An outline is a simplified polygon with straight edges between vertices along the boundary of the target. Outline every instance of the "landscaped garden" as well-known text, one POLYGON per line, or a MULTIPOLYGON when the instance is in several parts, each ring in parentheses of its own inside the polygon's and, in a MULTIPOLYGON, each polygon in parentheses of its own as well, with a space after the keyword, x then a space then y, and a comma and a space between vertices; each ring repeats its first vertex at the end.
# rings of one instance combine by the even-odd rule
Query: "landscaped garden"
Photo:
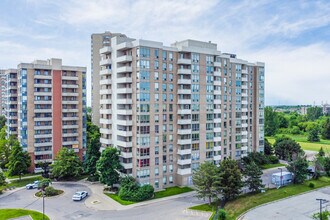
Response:
POLYGON ((7 220, 20 217, 23 216, 32 216, 30 217, 34 220, 49 220, 49 217, 45 215, 43 219, 43 214, 39 212, 31 210, 21 209, 0 209, 0 220, 7 220))

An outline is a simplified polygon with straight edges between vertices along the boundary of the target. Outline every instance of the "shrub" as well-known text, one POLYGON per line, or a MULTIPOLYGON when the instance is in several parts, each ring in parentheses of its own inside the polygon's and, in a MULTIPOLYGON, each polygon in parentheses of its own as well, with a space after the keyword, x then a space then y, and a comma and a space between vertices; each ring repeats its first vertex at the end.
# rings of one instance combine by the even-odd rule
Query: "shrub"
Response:
POLYGON ((49 186, 45 188, 45 195, 48 196, 53 196, 58 195, 58 190, 57 190, 50 186, 49 186))
POLYGON ((0 171, 0 186, 2 186, 6 185, 6 178, 3 173, 3 172, 0 171))
POLYGON ((270 155, 269 157, 268 155, 268 160, 271 164, 275 164, 279 163, 279 159, 275 156, 274 155, 270 155))
POLYGON ((267 156, 262 153, 258 152, 251 152, 253 153, 249 153, 247 157, 242 158, 243 162, 248 164, 252 162, 252 161, 256 163, 259 166, 263 165, 268 163, 268 159, 267 156))
POLYGON ((319 212, 314 214, 313 214, 312 218, 315 219, 322 219, 326 220, 329 219, 330 215, 330 212, 327 210, 326 210, 322 212, 322 218, 320 218, 320 213, 319 212))
POLYGON ((150 185, 149 184, 141 186, 137 183, 133 177, 126 177, 121 180, 121 186, 118 195, 120 199, 129 201, 138 202, 146 200, 152 198, 154 193, 154 188, 150 185))
POLYGON ((218 212, 218 220, 226 220, 227 218, 227 214, 225 210, 224 209, 220 209, 218 212))
POLYGON ((298 126, 294 126, 290 129, 290 133, 294 135, 300 134, 301 132, 299 127, 298 126))
POLYGON ((312 181, 310 184, 309 182, 309 187, 312 188, 316 187, 315 186, 315 185, 312 181))

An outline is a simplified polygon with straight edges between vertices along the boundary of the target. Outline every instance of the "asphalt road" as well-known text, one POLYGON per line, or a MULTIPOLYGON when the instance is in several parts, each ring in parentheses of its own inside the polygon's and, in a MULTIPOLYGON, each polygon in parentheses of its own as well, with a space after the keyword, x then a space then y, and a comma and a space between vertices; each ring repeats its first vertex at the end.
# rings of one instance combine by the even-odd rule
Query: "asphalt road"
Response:
MULTIPOLYGON (((165 220, 169 219, 174 220, 185 219, 187 220, 191 219, 202 220, 208 219, 209 214, 197 212, 191 210, 187 210, 188 207, 203 203, 205 203, 191 195, 184 197, 171 199, 143 206, 135 207, 130 209, 119 211, 99 211, 86 207, 84 200, 80 201, 72 201, 72 195, 77 191, 85 190, 91 195, 91 191, 87 186, 77 183, 74 184, 70 183, 54 183, 53 186, 58 189, 62 189, 65 193, 57 197, 45 199, 45 212, 51 219, 60 220, 88 219, 92 220, 107 219, 129 220, 134 219, 143 220, 154 219, 165 220)), ((42 198, 37 198, 33 196, 37 191, 36 189, 30 190, 22 189, 6 196, 0 198, 0 208, 23 208, 35 210, 42 212, 42 198)))

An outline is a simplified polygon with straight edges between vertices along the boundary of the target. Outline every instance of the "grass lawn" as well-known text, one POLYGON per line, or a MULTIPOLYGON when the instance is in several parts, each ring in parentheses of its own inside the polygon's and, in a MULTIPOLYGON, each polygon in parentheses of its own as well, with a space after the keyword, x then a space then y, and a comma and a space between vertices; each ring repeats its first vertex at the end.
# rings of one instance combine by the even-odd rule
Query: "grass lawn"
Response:
POLYGON ((10 183, 5 186, 0 186, 0 190, 2 190, 6 188, 17 187, 15 188, 20 187, 22 187, 30 183, 33 183, 34 181, 44 179, 40 176, 36 176, 38 177, 33 177, 25 179, 19 180, 14 180, 10 182, 12 183, 10 183))
MULTIPOLYGON (((189 187, 183 187, 173 186, 175 187, 170 187, 165 189, 165 190, 157 192, 155 192, 155 196, 151 199, 149 200, 162 198, 166 197, 180 194, 193 191, 193 189, 189 187)), ((116 194, 104 193, 108 196, 119 203, 123 205, 128 205, 133 204, 138 202, 136 202, 128 201, 120 199, 118 195, 116 194)))
MULTIPOLYGON (((30 215, 31 216, 33 220, 42 220, 43 218, 43 217, 42 213, 35 211, 23 209, 0 209, 0 220, 5 220, 15 218, 22 216, 30 215)), ((49 217, 45 215, 45 220, 49 220, 49 217)))
MULTIPOLYGON (((229 219, 236 219, 239 215, 248 210, 259 205, 291 196, 295 195, 312 190, 318 188, 326 186, 330 186, 330 177, 322 177, 318 180, 311 180, 299 185, 291 185, 278 189, 269 189, 265 193, 251 194, 247 194, 240 196, 236 199, 227 203, 225 206, 225 209, 228 214, 229 219), (315 188, 310 188, 308 185, 312 182, 315 184, 315 188)), ((206 211, 215 211, 216 209, 214 203, 210 206, 207 204, 191 207, 190 209, 206 211)))
POLYGON ((279 163, 275 164, 266 164, 261 166, 263 170, 264 169, 268 169, 278 167, 282 167, 287 165, 284 164, 279 163))
POLYGON ((123 200, 119 198, 119 196, 117 194, 105 193, 106 195, 116 201, 122 205, 130 205, 135 203, 137 202, 123 200))
MULTIPOLYGON (((27 173, 29 174, 25 174, 20 177, 30 177, 37 176, 41 176, 41 172, 40 174, 35 174, 27 173)), ((19 178, 19 176, 8 176, 8 173, 6 172, 4 172, 4 176, 5 174, 6 178, 11 179, 19 178)))
POLYGON ((179 194, 193 191, 193 189, 189 187, 182 187, 174 186, 176 187, 171 187, 164 189, 166 190, 160 191, 155 193, 155 195, 154 199, 156 199, 170 196, 177 195, 179 194))
MULTIPOLYGON (((322 139, 321 140, 320 142, 314 142, 312 143, 307 141, 307 136, 301 135, 286 135, 286 136, 290 137, 300 144, 301 146, 304 150, 319 151, 322 146, 324 150, 324 151, 330 153, 330 140, 326 140, 322 139)), ((274 144, 275 142, 275 137, 266 137, 271 144, 274 144)), ((280 136, 279 134, 278 136, 280 136)))

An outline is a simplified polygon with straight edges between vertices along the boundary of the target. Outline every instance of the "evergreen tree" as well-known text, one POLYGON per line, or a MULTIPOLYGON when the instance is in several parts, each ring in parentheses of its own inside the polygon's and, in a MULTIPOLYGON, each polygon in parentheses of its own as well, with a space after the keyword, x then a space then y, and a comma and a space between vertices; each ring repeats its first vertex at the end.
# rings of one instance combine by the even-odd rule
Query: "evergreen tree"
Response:
POLYGON ((102 152, 101 156, 97 162, 97 171, 99 174, 100 178, 100 182, 109 186, 113 187, 113 184, 115 184, 119 182, 120 175, 119 172, 122 168, 119 158, 119 152, 116 148, 110 147, 108 148, 107 148, 102 152))
POLYGON ((325 121, 322 123, 321 134, 323 139, 330 139, 330 119, 328 116, 325 121))
POLYGON ((9 157, 9 161, 7 165, 6 165, 8 168, 8 175, 10 176, 19 175, 21 178, 21 174, 27 173, 29 166, 30 168, 31 163, 31 159, 28 153, 28 152, 23 151, 23 149, 19 144, 18 142, 15 142, 15 144, 12 148, 12 149, 11 153, 9 157))
POLYGON ((194 171, 192 179, 193 181, 194 186, 196 187, 197 194, 197 198, 208 199, 209 206, 210 204, 211 206, 212 199, 215 198, 217 193, 214 189, 214 182, 216 178, 217 173, 218 173, 216 165, 212 162, 207 161, 203 163, 202 163, 199 168, 195 171, 194 171))
POLYGON ((264 141, 264 154, 267 155, 273 155, 274 151, 272 146, 270 142, 265 138, 264 141))
POLYGON ((220 167, 214 183, 214 188, 217 193, 221 195, 221 199, 222 203, 221 205, 223 208, 225 204, 228 200, 236 198, 240 193, 241 187, 243 186, 242 177, 240 170, 238 166, 237 161, 230 159, 225 159, 220 163, 220 167))
POLYGON ((307 110, 307 119, 311 121, 315 121, 316 120, 320 117, 322 116, 322 108, 320 107, 315 106, 313 107, 309 107, 307 110))
POLYGON ((306 156, 302 156, 300 153, 295 161, 290 162, 287 168, 289 172, 293 173, 293 175, 294 183, 297 184, 304 182, 308 173, 308 161, 306 160, 306 156))
POLYGON ((282 137, 276 139, 274 146, 275 151, 275 155, 280 159, 286 160, 290 161, 296 157, 299 153, 303 153, 303 150, 302 150, 300 145, 289 137, 282 136, 282 137))
MULTIPOLYGON (((1 170, 0 173, 0 186, 3 186, 7 184, 5 175, 4 174, 1 170)), ((1 193, 1 189, 0 191, 1 193)))
POLYGON ((308 133, 307 140, 311 142, 318 142, 320 141, 319 132, 319 128, 316 126, 314 126, 308 129, 308 133))
POLYGON ((245 170, 244 168, 243 174, 246 178, 245 182, 243 183, 253 192, 258 192, 261 190, 259 189, 264 187, 263 183, 262 185, 262 181, 261 177, 263 173, 261 169, 256 163, 252 162, 250 163, 245 165, 245 170))
POLYGON ((323 157, 325 156, 325 151, 324 153, 323 147, 321 147, 318 153, 318 156, 323 157))
POLYGON ((58 153, 54 162, 51 166, 52 168, 52 174, 55 178, 64 179, 69 179, 77 177, 81 175, 82 171, 82 164, 79 157, 77 155, 74 151, 73 149, 69 149, 65 147, 62 147, 62 148, 58 153))
POLYGON ((266 106, 264 110, 265 114, 265 135, 267 136, 271 136, 275 134, 278 128, 278 120, 276 112, 272 108, 268 106, 267 108, 266 106))

